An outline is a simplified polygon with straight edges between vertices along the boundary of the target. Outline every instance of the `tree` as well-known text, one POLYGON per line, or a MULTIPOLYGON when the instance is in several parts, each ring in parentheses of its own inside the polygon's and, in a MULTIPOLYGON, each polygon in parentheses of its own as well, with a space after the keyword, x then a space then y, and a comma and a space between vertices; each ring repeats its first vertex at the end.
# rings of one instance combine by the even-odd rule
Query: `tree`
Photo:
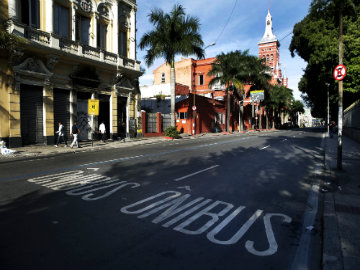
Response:
POLYGON ((175 60, 175 55, 181 55, 188 56, 193 54, 197 56, 197 58, 204 58, 203 42, 200 34, 199 33, 199 22, 198 17, 186 16, 184 9, 181 5, 175 5, 170 13, 165 13, 160 9, 155 9, 148 15, 150 23, 154 24, 154 29, 144 34, 140 41, 139 46, 142 49, 148 48, 145 58, 146 63, 149 67, 153 63, 156 58, 161 57, 165 58, 166 63, 170 64, 170 78, 171 100, 171 125, 175 126, 175 60))
MULTIPOLYGON (((216 56, 216 61, 212 64, 212 68, 209 72, 208 75, 213 77, 209 84, 209 88, 218 83, 225 85, 227 94, 227 132, 229 129, 230 101, 230 91, 234 91, 235 96, 240 100, 243 100, 244 90, 244 84, 251 84, 259 89, 267 88, 268 82, 270 80, 271 76, 267 74, 268 68, 263 62, 263 61, 254 56, 249 55, 247 50, 243 51, 237 50, 226 54, 222 53, 216 56)), ((241 103, 240 114, 243 111, 241 103)), ((242 120, 240 120, 240 124, 242 127, 242 120)))
MULTIPOLYGON (((294 100, 292 92, 294 92, 292 90, 284 86, 276 85, 272 85, 274 86, 271 86, 268 92, 265 92, 265 104, 267 107, 272 109, 273 113, 273 115, 276 125, 279 126, 285 122, 284 119, 281 119, 281 114, 285 115, 285 113, 290 112, 291 105, 293 104, 294 100)), ((274 127, 274 122, 273 124, 273 129, 274 127)))
POLYGON ((293 56, 297 54, 308 63, 303 76, 299 84, 299 90, 304 94, 303 98, 312 109, 313 115, 319 117, 325 117, 326 113, 326 102, 327 90, 330 89, 331 115, 337 115, 337 105, 336 103, 338 98, 337 83, 332 76, 332 71, 338 63, 339 37, 339 10, 343 10, 344 42, 344 63, 347 67, 348 73, 344 80, 344 103, 345 107, 349 105, 356 99, 360 98, 360 70, 359 66, 360 60, 360 31, 359 27, 360 23, 360 19, 358 15, 360 10, 360 0, 313 0, 310 7, 308 15, 300 22, 295 25, 293 31, 293 37, 289 49, 293 56), (341 3, 343 8, 339 9, 341 3))
POLYGON ((294 125, 298 123, 298 115, 299 113, 303 113, 305 112, 303 103, 299 100, 295 100, 291 105, 290 108, 290 112, 293 124, 294 125))

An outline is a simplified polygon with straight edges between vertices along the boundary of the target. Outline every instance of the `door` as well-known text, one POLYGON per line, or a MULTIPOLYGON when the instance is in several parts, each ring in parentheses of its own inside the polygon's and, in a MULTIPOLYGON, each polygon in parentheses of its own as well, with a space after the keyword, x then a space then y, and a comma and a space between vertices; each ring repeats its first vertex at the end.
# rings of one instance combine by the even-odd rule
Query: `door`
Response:
POLYGON ((21 128, 21 133, 22 141, 23 145, 35 144, 44 142, 43 131, 43 91, 42 87, 22 84, 20 87, 20 106, 21 128))
POLYGON ((65 128, 65 134, 68 140, 70 137, 70 106, 69 99, 70 93, 68 90, 58 89, 54 89, 54 132, 58 131, 58 122, 62 122, 65 128))
POLYGON ((88 101, 91 97, 91 93, 82 92, 78 92, 77 95, 77 118, 78 126, 80 130, 81 131, 79 136, 77 137, 81 140, 87 140, 92 138, 91 135, 91 125, 90 127, 91 120, 91 116, 88 115, 88 101))
POLYGON ((109 139, 110 137, 110 96, 106 95, 99 95, 99 115, 98 122, 99 126, 102 122, 104 122, 106 129, 106 138, 109 139))

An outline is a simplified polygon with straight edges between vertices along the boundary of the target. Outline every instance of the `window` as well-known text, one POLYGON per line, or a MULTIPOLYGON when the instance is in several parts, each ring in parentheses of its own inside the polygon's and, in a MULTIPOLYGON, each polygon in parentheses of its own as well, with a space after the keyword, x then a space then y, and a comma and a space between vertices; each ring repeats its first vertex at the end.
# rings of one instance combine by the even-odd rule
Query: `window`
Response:
POLYGON ((97 25, 97 47, 105 50, 106 48, 106 43, 107 29, 107 25, 100 22, 98 22, 97 25))
POLYGON ((271 61, 273 61, 273 54, 271 54, 271 61))
POLYGON ((69 8, 64 7, 55 3, 54 6, 54 32, 59 35, 65 37, 69 38, 69 30, 70 26, 69 19, 69 8))
POLYGON ((177 119, 188 119, 188 117, 187 112, 178 112, 177 115, 177 119))
POLYGON ((199 85, 204 85, 204 75, 199 75, 199 85))
POLYGON ((119 32, 119 43, 118 41, 119 47, 119 55, 125 57, 127 57, 127 39, 127 29, 120 29, 119 32))
POLYGON ((32 27, 39 28, 40 28, 40 19, 39 21, 40 7, 39 0, 21 0, 20 3, 20 14, 21 22, 32 27))
POLYGON ((269 62, 269 55, 266 56, 266 61, 269 62))
POLYGON ((161 83, 165 83, 165 73, 162 73, 161 76, 161 83))
POLYGON ((83 16, 78 14, 77 16, 76 14, 76 32, 75 30, 76 41, 80 41, 82 43, 86 45, 89 45, 90 24, 90 18, 83 16))

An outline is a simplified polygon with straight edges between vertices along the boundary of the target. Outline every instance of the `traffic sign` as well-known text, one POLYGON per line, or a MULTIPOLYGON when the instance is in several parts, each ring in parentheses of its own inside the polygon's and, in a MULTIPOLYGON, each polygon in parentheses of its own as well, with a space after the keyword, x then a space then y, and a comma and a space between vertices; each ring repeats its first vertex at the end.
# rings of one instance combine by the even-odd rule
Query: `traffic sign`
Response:
POLYGON ((99 115, 99 100, 97 99, 89 99, 88 102, 88 115, 92 115, 97 116, 99 115))
POLYGON ((197 107, 194 105, 193 107, 192 105, 192 110, 195 111, 196 111, 197 107))
POLYGON ((337 66, 336 66, 333 72, 333 76, 335 79, 335 80, 339 81, 343 80, 346 75, 347 71, 345 65, 341 64, 337 66))
POLYGON ((264 100, 264 90, 253 90, 255 91, 250 91, 250 100, 252 101, 256 101, 256 102, 264 100))

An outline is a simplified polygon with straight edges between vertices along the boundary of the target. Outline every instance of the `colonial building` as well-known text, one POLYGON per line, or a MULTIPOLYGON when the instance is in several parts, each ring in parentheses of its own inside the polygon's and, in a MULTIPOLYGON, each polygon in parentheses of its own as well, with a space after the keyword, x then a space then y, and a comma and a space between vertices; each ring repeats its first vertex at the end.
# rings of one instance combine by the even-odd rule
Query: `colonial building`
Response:
POLYGON ((117 138, 120 125, 126 125, 127 136, 134 136, 141 127, 139 79, 140 73, 140 63, 136 59, 136 0, 4 0, 9 24, 7 31, 22 38, 26 41, 18 48, 1 52, 0 77, 0 138, 6 140, 10 147, 41 143, 54 144, 54 135, 59 121, 63 122, 68 135, 73 121, 78 121, 81 132, 80 139, 90 139, 97 133, 100 122, 104 121, 108 134, 108 138, 117 138), (99 99, 99 116, 88 116, 88 99, 99 99))

